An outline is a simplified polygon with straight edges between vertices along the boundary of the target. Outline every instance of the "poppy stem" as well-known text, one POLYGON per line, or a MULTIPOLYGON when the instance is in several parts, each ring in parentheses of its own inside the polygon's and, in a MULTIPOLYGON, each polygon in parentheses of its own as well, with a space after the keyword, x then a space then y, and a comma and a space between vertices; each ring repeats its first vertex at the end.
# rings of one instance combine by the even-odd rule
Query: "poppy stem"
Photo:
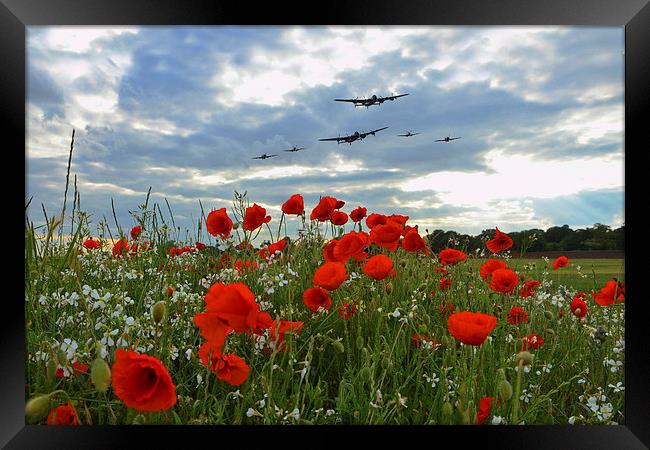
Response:
POLYGON ((285 213, 283 211, 282 213, 278 229, 277 239, 275 240, 279 241, 280 237, 280 234, 283 221, 285 213))
POLYGON ((514 399, 513 410, 512 414, 511 423, 516 425, 518 421, 519 405, 520 401, 521 381, 524 363, 523 359, 520 359, 518 365, 517 376, 514 399))

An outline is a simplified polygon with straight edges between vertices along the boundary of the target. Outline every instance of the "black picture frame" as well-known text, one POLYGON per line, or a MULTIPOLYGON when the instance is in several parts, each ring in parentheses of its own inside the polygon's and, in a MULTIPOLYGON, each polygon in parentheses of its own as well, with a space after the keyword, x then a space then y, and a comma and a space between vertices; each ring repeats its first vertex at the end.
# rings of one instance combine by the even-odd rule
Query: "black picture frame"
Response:
MULTIPOLYGON (((647 0, 526 0, 480 1, 460 0, 348 1, 294 4, 287 2, 269 2, 257 4, 199 0, 188 1, 116 0, 0 0, 0 99, 0 115, 8 130, 3 135, 4 154, 15 160, 5 163, 5 174, 25 172, 25 160, 18 153, 25 145, 25 28, 34 25, 176 25, 264 24, 379 25, 566 25, 623 27, 625 31, 625 201, 626 233, 625 267, 627 296, 626 317, 625 425, 611 426, 407 427, 356 426, 352 427, 240 427, 159 426, 53 427, 24 425, 24 352, 25 348, 24 307, 16 281, 22 277, 20 264, 9 264, 4 280, 12 295, 5 294, 2 303, 2 334, 0 403, 3 413, 0 442, 8 448, 72 448, 183 447, 205 445, 225 445, 226 439, 246 448, 276 443, 286 446, 312 445, 318 440, 340 446, 339 432, 346 433, 345 442, 352 444, 351 437, 380 442, 390 439, 408 445, 491 445, 497 448, 637 449, 650 447, 649 347, 645 339, 648 327, 639 273, 644 249, 640 210, 646 204, 632 200, 644 195, 639 176, 633 176, 633 168, 643 168, 642 155, 649 148, 645 137, 650 89, 650 6, 647 0)), ((2 180, 14 211, 24 208, 23 199, 14 194, 16 182, 6 175, 2 180)), ((17 218, 4 221, 15 226, 4 232, 5 239, 19 242, 23 231, 17 218)), ((18 259, 20 248, 6 257, 18 259)))

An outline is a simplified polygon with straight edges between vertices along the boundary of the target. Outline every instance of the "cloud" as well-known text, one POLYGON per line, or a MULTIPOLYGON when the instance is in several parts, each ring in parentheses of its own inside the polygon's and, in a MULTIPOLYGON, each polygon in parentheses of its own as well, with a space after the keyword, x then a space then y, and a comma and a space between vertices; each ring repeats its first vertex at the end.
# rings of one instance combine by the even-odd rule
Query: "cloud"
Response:
POLYGON ((128 213, 141 203, 151 185, 153 201, 169 200, 180 222, 199 217, 199 198, 207 208, 228 206, 234 190, 248 193, 250 200, 267 206, 277 222, 280 204, 294 193, 302 193, 310 209, 322 194, 346 200, 350 209, 362 204, 372 211, 405 214, 423 227, 475 232, 499 224, 510 228, 550 226, 565 216, 551 212, 565 201, 593 211, 572 216, 581 225, 587 218, 606 223, 622 222, 623 206, 611 192, 623 192, 623 87, 622 30, 608 28, 526 27, 416 27, 186 27, 96 28, 32 27, 28 28, 27 193, 50 208, 60 208, 71 129, 77 128, 72 168, 86 206, 99 218, 109 210, 111 196, 116 201, 120 223, 132 221, 128 213), (338 98, 409 92, 409 96, 365 109, 332 101, 338 98), (389 128, 352 145, 321 142, 317 139, 385 127, 389 128), (435 143, 435 139, 454 134, 463 138, 449 143, 435 143), (263 153, 278 153, 279 157, 263 161, 250 159, 263 153), (395 136, 409 129, 422 134, 408 139, 395 136), (282 151, 295 145, 308 147, 297 154, 282 151))

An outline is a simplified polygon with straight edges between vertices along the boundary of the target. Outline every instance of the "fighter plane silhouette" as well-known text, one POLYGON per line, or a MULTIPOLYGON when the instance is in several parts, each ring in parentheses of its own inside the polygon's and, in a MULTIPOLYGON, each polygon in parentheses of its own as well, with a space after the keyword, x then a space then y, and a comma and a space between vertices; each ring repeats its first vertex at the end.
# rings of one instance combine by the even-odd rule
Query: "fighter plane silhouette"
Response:
POLYGON ((284 150, 282 151, 289 152, 297 152, 305 149, 304 147, 300 148, 298 148, 295 146, 294 145, 292 149, 284 150))
POLYGON ((411 131, 409 131, 405 134, 401 134, 397 136, 404 137, 409 137, 414 136, 419 134, 421 133, 414 133, 411 131))
POLYGON ((442 139, 436 140, 434 141, 436 142, 448 142, 452 140, 459 139, 462 137, 450 137, 448 136, 442 139))

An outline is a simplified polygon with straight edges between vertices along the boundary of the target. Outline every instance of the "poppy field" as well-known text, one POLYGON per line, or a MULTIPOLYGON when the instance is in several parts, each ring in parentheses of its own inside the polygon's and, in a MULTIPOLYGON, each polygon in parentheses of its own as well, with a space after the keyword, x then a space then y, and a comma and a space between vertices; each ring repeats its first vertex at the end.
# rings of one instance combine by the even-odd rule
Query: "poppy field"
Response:
POLYGON ((46 218, 47 225, 39 229, 26 220, 25 312, 26 328, 25 383, 26 423, 55 425, 166 424, 424 424, 437 425, 624 424, 624 341, 625 288, 623 272, 607 278, 568 259, 522 261, 511 258, 512 239, 499 228, 480 254, 467 253, 454 242, 437 254, 431 251, 417 226, 409 225, 409 217, 347 204, 344 200, 324 195, 316 205, 306 205, 301 194, 291 195, 282 206, 282 217, 273 220, 264 208, 236 192, 233 204, 202 210, 196 231, 182 236, 172 219, 147 200, 132 213, 133 223, 125 227, 104 220, 93 224, 89 216, 73 206, 72 223, 62 224, 60 217, 46 218), (560 274, 574 269, 580 282, 560 274), (288 222, 298 230, 292 237, 286 233, 288 222), (61 237, 64 225, 73 231, 67 239, 61 237))

